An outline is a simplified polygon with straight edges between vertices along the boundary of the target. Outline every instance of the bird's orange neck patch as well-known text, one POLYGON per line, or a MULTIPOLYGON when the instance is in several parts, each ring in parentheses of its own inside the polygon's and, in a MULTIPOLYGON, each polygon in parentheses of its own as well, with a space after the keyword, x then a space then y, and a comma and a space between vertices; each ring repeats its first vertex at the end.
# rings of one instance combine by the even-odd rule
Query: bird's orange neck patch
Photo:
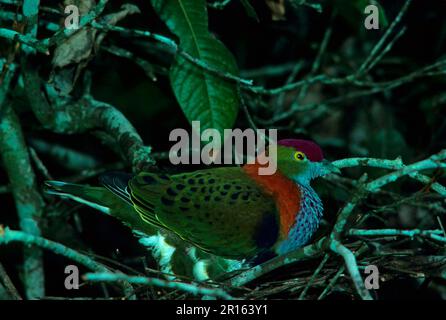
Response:
POLYGON ((278 171, 272 175, 258 175, 260 164, 256 163, 254 164, 248 164, 243 166, 243 170, 259 185, 265 190, 265 192, 272 195, 278 208, 280 216, 280 236, 285 237, 288 235, 289 231, 296 221, 296 216, 300 210, 301 198, 301 192, 298 186, 291 180, 286 177, 278 171))

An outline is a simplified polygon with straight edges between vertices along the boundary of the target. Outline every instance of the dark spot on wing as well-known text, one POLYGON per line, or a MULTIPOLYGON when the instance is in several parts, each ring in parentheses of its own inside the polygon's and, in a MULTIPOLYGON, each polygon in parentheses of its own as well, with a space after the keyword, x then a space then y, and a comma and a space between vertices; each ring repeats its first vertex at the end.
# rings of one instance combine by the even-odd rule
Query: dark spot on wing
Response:
POLYGON ((174 204, 174 201, 171 200, 164 197, 164 196, 162 197, 161 198, 161 202, 163 205, 170 206, 174 204))
POLYGON ((168 188, 166 192, 167 192, 168 195, 173 196, 173 197, 177 195, 177 194, 172 188, 168 188))
POLYGON ((258 224, 255 231, 254 240, 256 244, 259 248, 268 248, 272 246, 277 240, 279 233, 279 227, 276 214, 273 212, 265 212, 262 218, 258 224))
POLYGON ((149 175, 144 175, 142 178, 145 183, 149 185, 151 185, 157 183, 157 181, 153 176, 149 175))

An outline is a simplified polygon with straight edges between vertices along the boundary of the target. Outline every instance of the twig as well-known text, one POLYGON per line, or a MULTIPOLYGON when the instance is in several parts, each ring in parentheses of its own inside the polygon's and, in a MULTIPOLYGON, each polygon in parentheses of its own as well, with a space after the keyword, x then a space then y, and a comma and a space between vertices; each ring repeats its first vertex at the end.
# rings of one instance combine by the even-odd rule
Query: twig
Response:
POLYGON ((402 8, 399 12, 396 18, 394 19, 389 27, 381 38, 372 50, 370 54, 360 67, 355 75, 355 78, 359 78, 366 70, 370 69, 369 65, 373 65, 377 62, 373 62, 373 60, 378 53, 381 49, 385 42, 392 32, 396 26, 401 20, 404 14, 407 10, 412 0, 406 0, 406 1, 402 8))
POLYGON ((339 269, 335 275, 331 280, 327 286, 319 296, 317 299, 317 300, 321 300, 325 298, 334 286, 337 281, 339 278, 343 273, 345 269, 345 267, 343 264, 339 269))
POLYGON ((330 245, 330 249, 334 252, 342 256, 345 262, 347 268, 350 274, 352 280, 355 286, 357 291, 363 300, 373 300, 368 290, 366 289, 360 273, 357 264, 355 255, 346 247, 336 240, 332 240, 330 245))
MULTIPOLYGON (((365 166, 378 168, 391 169, 397 170, 402 169, 406 167, 400 157, 394 160, 371 158, 362 157, 360 158, 350 158, 338 160, 333 162, 333 166, 334 165, 339 168, 344 168, 358 166, 365 166)), ((417 180, 425 184, 428 184, 432 182, 430 178, 418 172, 412 172, 407 174, 412 178, 417 180)), ((437 182, 431 183, 431 188, 442 196, 446 196, 446 188, 437 182)))
POLYGON ((324 249, 324 245, 326 245, 326 238, 324 237, 314 243, 298 249, 282 256, 277 257, 270 260, 260 265, 254 267, 245 271, 230 279, 230 285, 235 287, 239 287, 244 285, 249 282, 254 280, 280 267, 302 261, 310 259, 321 255, 324 249))
POLYGON ((3 266, 1 262, 0 264, 0 284, 3 283, 12 298, 16 300, 22 300, 22 298, 15 287, 3 266))
POLYGON ((219 288, 206 288, 187 283, 174 281, 169 281, 156 278, 143 277, 139 276, 130 276, 122 274, 110 273, 88 273, 82 277, 87 281, 102 282, 110 282, 125 281, 134 284, 138 284, 152 286, 156 286, 164 288, 175 289, 183 291, 193 295, 199 295, 216 297, 228 300, 233 300, 234 298, 223 290, 219 288))
POLYGON ((29 147, 29 151, 31 158, 34 162, 37 168, 43 175, 47 180, 53 180, 52 176, 51 175, 48 170, 39 157, 34 149, 35 148, 29 147))
POLYGON ((441 230, 423 230, 417 229, 409 230, 387 229, 373 229, 369 230, 357 229, 350 229, 347 234, 351 236, 365 237, 388 236, 404 236, 412 238, 416 236, 427 237, 440 242, 446 243, 446 237, 441 236, 444 232, 441 230))
POLYGON ((232 0, 224 0, 218 1, 219 0, 206 4, 210 7, 215 9, 219 9, 220 10, 225 8, 231 1, 232 0))
POLYGON ((314 272, 304 289, 302 291, 298 298, 300 300, 304 300, 306 294, 309 289, 312 285, 314 281, 325 265, 329 258, 330 257, 329 254, 325 254, 322 260, 317 268, 314 272))

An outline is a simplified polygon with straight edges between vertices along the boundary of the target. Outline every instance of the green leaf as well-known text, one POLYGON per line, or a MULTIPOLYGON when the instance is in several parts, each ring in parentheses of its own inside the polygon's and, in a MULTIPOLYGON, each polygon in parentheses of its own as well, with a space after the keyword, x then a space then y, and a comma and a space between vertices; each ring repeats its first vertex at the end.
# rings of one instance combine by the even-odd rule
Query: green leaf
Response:
MULTIPOLYGON (((236 83, 209 72, 189 61, 178 53, 170 71, 170 81, 175 95, 182 109, 189 121, 200 120, 202 129, 213 128, 223 131, 223 129, 233 127, 239 107, 239 97, 236 83)), ((210 34, 208 27, 208 22, 206 4, 205 0, 152 0, 153 6, 159 15, 165 22, 169 28, 180 40, 180 47, 193 57, 205 62, 210 68, 237 75, 238 69, 234 57, 222 43, 210 34)))

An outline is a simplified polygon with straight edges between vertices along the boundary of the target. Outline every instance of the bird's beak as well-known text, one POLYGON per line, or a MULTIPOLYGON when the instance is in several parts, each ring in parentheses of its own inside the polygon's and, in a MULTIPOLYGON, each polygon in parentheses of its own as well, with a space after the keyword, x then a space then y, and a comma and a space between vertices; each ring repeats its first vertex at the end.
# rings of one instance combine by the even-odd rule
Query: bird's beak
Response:
POLYGON ((329 161, 325 159, 320 162, 321 166, 321 176, 326 175, 331 173, 335 173, 340 174, 341 172, 339 168, 332 164, 333 163, 329 161))

